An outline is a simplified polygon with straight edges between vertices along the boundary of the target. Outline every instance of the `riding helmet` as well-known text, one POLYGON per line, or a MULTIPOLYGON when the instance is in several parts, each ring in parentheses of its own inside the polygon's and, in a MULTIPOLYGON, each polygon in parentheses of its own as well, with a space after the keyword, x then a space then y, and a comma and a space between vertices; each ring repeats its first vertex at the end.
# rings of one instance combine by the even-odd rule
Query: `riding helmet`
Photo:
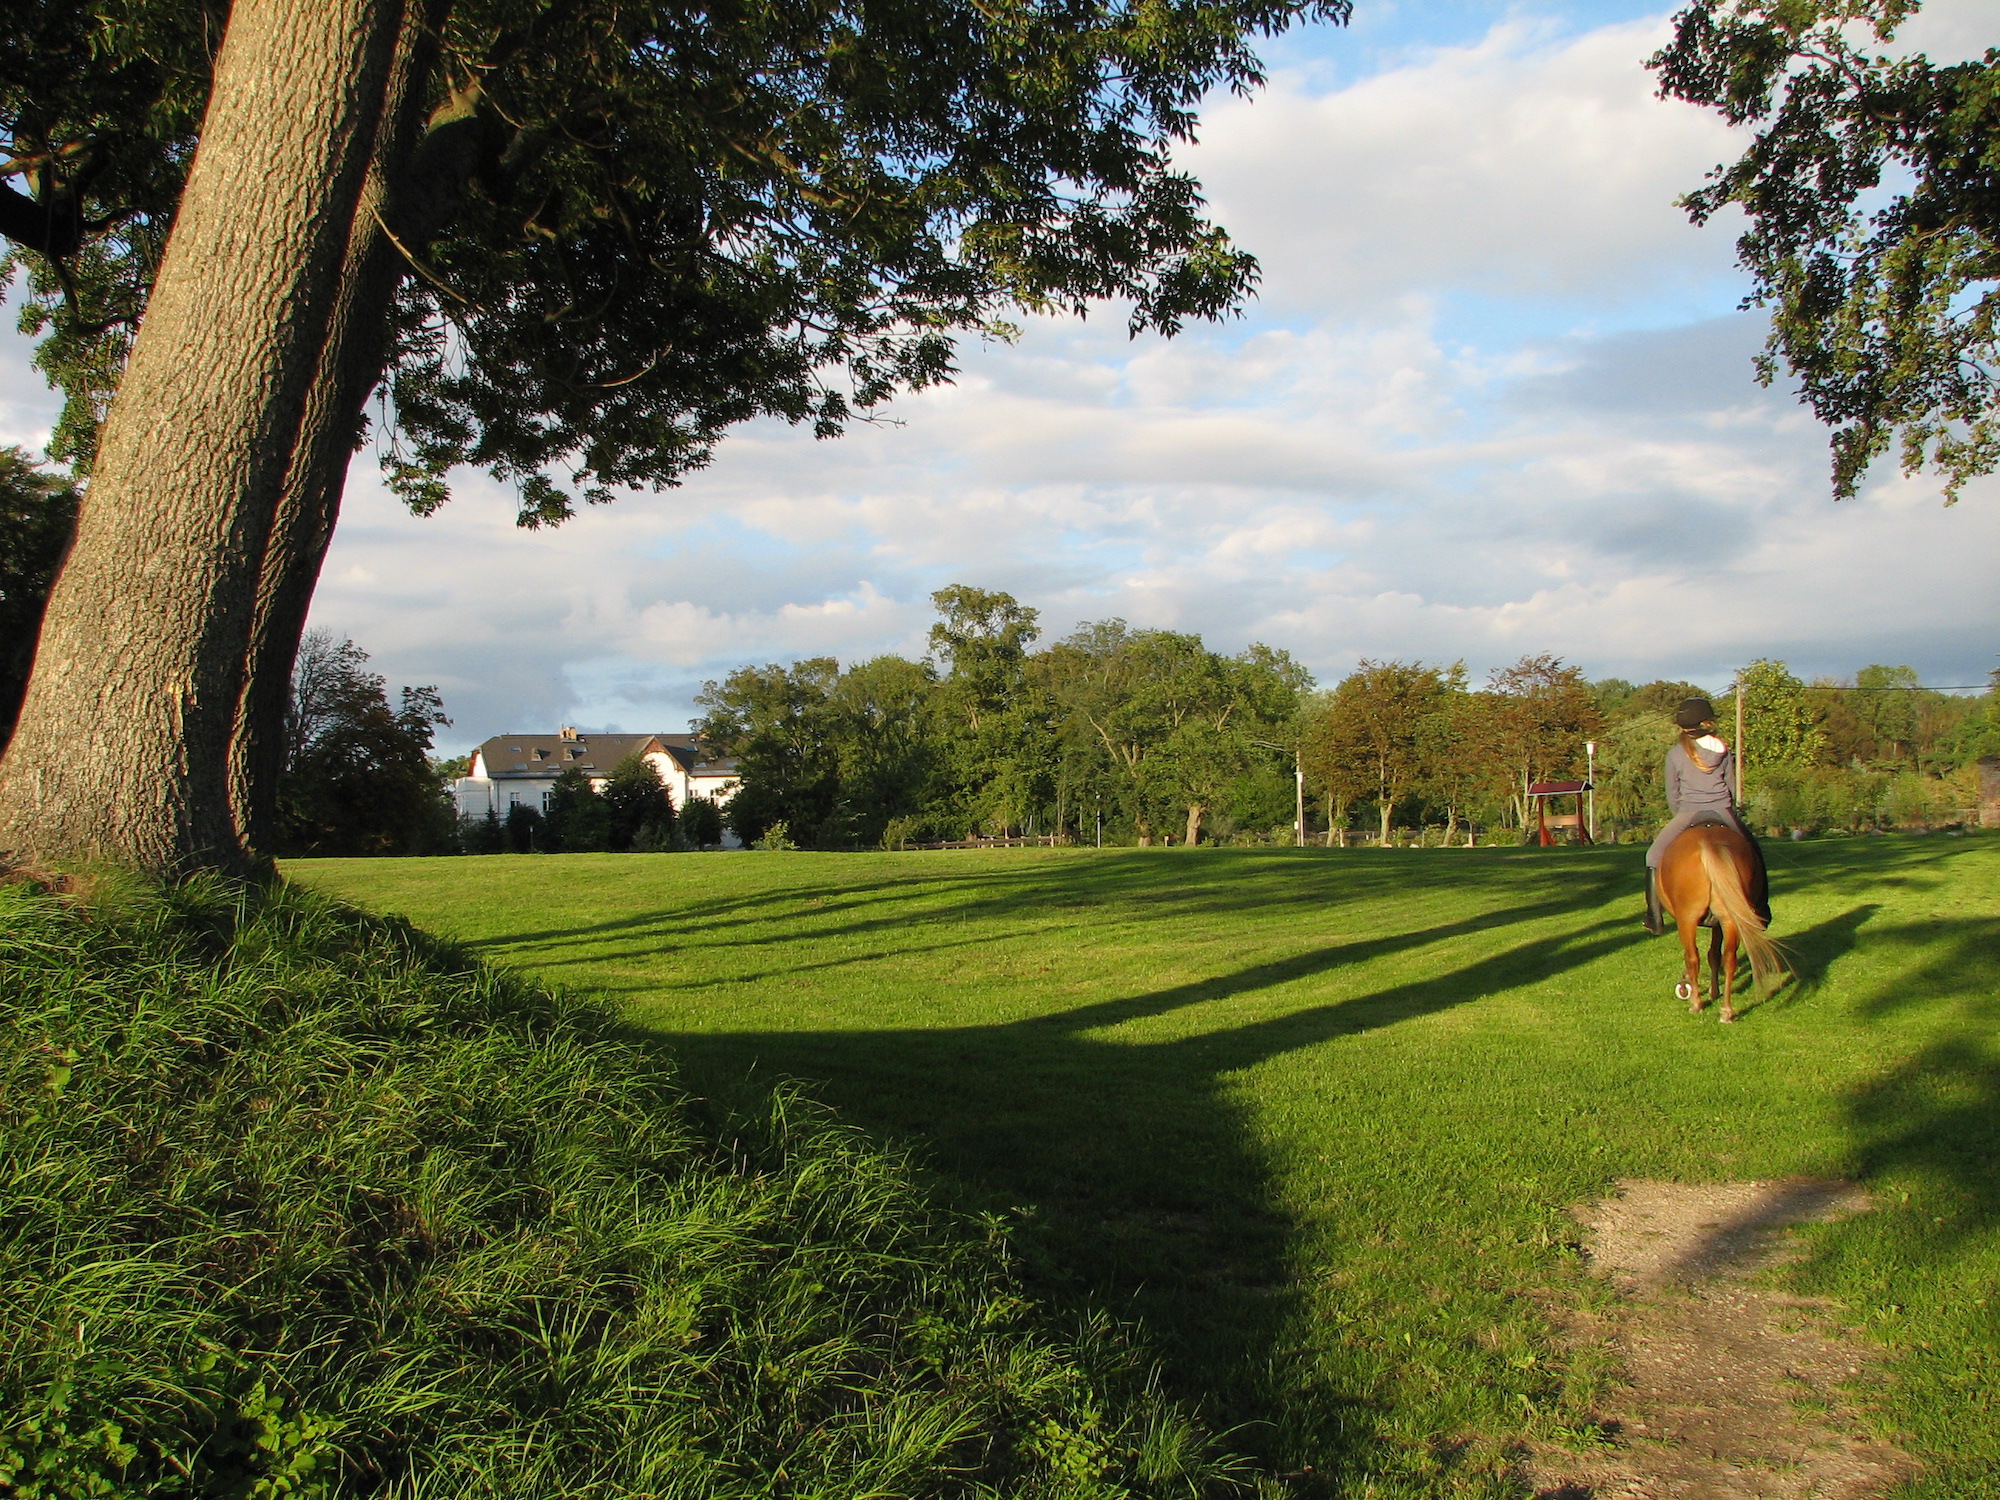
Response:
POLYGON ((1691 697, 1683 701, 1673 716, 1675 724, 1685 729, 1697 729, 1716 720, 1716 711, 1708 699, 1700 697, 1691 697))

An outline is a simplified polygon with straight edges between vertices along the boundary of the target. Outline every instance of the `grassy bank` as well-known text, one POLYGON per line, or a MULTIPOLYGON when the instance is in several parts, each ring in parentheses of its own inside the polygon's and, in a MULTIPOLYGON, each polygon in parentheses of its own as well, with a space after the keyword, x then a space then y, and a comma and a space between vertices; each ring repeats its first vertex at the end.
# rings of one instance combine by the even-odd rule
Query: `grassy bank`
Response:
POLYGON ((801 1077, 877 1136, 913 1143, 962 1203, 1012 1215, 1037 1289, 1134 1314, 1168 1355, 1173 1381, 1306 1494, 1511 1494, 1510 1456, 1523 1442, 1586 1443, 1602 1368, 1555 1337, 1554 1318, 1601 1293, 1580 1260, 1570 1208, 1629 1176, 1705 1180, 1808 1174, 1858 1176, 1882 1205, 1866 1218, 1815 1231, 1798 1283, 1838 1299, 1888 1348, 1894 1379, 1860 1394, 1876 1425, 1903 1434, 1929 1465, 1921 1494, 1989 1495, 2000 1467, 2000 1322, 2000 1049, 2000 841, 1931 836, 1774 847, 1779 932, 1797 952, 1802 982, 1723 1029, 1672 1000, 1678 950, 1637 931, 1637 851, 1030 851, 838 856, 570 857, 301 864, 295 876, 458 935, 481 953, 601 992, 710 1091, 743 1077, 801 1077))
POLYGON ((163 891, 112 885, 68 899, 13 885, 0 895, 0 1348, 0 1496, 36 1500, 91 1496, 817 1497, 1190 1495, 1236 1488, 1106 1325, 1056 1337, 1023 1297, 991 1229, 933 1210, 895 1157, 789 1092, 743 1093, 732 1117, 686 1095, 658 1055, 612 1035, 602 1014, 421 936, 297 889, 260 897, 218 884, 163 891))

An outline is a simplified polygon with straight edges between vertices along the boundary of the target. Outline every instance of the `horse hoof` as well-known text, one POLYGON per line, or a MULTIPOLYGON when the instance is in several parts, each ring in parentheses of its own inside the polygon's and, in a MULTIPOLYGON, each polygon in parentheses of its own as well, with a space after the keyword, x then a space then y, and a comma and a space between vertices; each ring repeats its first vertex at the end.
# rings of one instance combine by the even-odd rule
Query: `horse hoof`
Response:
POLYGON ((1721 1024, 1733 1024, 1737 1018, 1732 1014, 1724 1014, 1719 1019, 1721 1024))
POLYGON ((1683 980, 1675 987, 1675 994, 1678 999, 1685 1001, 1694 1001, 1697 997, 1697 990, 1694 985, 1683 980))

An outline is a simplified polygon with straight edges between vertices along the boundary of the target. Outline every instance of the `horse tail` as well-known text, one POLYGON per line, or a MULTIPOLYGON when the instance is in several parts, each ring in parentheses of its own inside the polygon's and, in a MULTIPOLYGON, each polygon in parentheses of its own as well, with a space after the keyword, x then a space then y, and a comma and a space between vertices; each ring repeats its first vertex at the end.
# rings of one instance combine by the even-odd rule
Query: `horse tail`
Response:
POLYGON ((1760 993, 1765 993, 1784 971, 1783 949, 1768 936, 1763 922, 1749 902, 1737 864, 1715 840, 1703 839, 1700 845, 1701 860, 1709 882, 1712 905, 1737 928, 1741 942, 1748 955, 1756 985, 1760 993))

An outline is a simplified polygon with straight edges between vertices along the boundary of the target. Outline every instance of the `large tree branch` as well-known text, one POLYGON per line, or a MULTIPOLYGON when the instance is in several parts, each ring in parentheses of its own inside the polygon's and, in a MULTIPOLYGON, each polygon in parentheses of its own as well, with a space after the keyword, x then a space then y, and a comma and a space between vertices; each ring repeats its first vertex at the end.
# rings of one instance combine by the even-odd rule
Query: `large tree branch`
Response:
POLYGON ((81 247, 87 228, 78 198, 68 189, 59 189, 44 199, 36 199, 0 181, 0 235, 57 262, 68 259, 81 247))

